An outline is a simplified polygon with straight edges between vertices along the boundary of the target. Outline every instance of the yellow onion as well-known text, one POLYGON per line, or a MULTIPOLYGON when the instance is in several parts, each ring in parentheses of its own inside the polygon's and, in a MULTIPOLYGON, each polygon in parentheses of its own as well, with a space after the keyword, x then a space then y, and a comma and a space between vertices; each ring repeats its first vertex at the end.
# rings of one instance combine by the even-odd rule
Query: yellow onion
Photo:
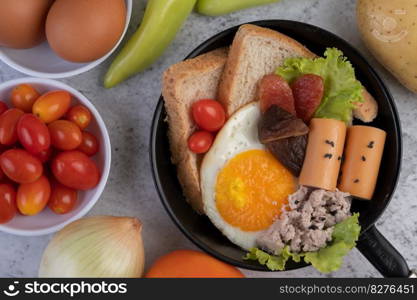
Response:
POLYGON ((39 271, 39 277, 118 277, 133 278, 142 276, 144 268, 144 251, 141 233, 142 224, 138 219, 127 217, 99 216, 95 216, 81 219, 69 224, 56 234, 50 242, 43 255, 39 271))

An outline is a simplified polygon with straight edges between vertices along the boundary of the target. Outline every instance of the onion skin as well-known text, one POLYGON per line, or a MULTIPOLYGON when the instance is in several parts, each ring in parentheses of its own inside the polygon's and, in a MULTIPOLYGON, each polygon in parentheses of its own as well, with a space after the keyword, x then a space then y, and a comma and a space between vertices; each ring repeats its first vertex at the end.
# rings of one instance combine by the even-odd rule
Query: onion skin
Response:
POLYGON ((59 277, 74 278, 85 277, 108 278, 135 278, 142 277, 144 269, 144 248, 141 234, 142 224, 138 219, 127 217, 99 216, 94 216, 80 219, 69 224, 56 234, 50 242, 44 252, 39 269, 39 277, 59 277))

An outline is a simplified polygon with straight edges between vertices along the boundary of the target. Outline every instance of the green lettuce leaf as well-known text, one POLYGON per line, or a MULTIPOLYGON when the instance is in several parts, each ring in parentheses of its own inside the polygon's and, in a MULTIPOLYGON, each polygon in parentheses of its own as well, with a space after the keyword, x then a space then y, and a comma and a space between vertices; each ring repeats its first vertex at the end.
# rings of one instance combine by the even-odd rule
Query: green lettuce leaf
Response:
POLYGON ((344 256, 353 248, 355 247, 360 233, 359 214, 357 213, 342 222, 335 225, 332 235, 332 240, 330 244, 316 252, 308 252, 304 254, 304 258, 305 262, 310 263, 318 270, 323 273, 329 273, 338 270, 342 265, 344 256))
POLYGON ((364 101, 362 93, 363 88, 360 82, 356 79, 354 69, 349 61, 344 57, 342 52, 335 48, 328 48, 325 52, 323 57, 313 59, 303 58, 289 58, 284 62, 283 66, 277 69, 276 73, 284 78, 289 82, 304 74, 315 74, 321 76, 324 81, 324 94, 321 103, 315 112, 314 117, 319 118, 327 118, 340 120, 349 124, 352 119, 352 112, 356 103, 364 101))
POLYGON ((257 260, 260 264, 265 265, 271 270, 275 271, 277 270, 284 271, 286 263, 290 258, 296 262, 300 262, 302 257, 306 263, 311 263, 314 268, 323 273, 327 273, 338 270, 342 265, 344 256, 353 248, 355 247, 360 233, 359 214, 356 213, 342 222, 335 225, 332 236, 332 241, 325 247, 316 252, 298 253, 291 253, 288 245, 285 247, 279 255, 271 255, 257 248, 252 248, 249 253, 247 253, 244 259, 249 260, 257 260))

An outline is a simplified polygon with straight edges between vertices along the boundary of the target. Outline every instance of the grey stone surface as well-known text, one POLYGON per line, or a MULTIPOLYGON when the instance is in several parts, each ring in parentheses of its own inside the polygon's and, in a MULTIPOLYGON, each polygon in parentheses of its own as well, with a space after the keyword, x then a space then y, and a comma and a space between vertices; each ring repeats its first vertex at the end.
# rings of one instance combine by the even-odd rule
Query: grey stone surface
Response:
MULTIPOLYGON (((417 96, 408 91, 403 87, 373 59, 361 41, 355 23, 355 0, 283 0, 281 3, 247 10, 216 18, 206 17, 192 14, 172 45, 152 68, 115 88, 108 90, 102 89, 102 77, 109 64, 109 60, 93 70, 78 76, 62 80, 80 91, 92 101, 103 117, 108 127, 112 144, 113 158, 110 177, 106 188, 100 200, 91 211, 91 215, 106 214, 136 216, 144 222, 144 238, 146 250, 146 263, 148 267, 157 257, 174 249, 195 248, 182 234, 171 221, 161 205, 153 185, 148 157, 148 144, 151 118, 160 93, 160 77, 163 70, 171 64, 180 60, 199 44, 214 34, 232 26, 245 22, 266 19, 288 19, 306 22, 320 26, 344 38, 358 48, 369 60, 388 85, 394 96, 401 116, 404 140, 404 162, 399 185, 392 203, 377 224, 381 231, 404 256, 412 267, 417 267, 417 210, 416 189, 417 175, 416 171, 417 159, 417 124, 415 115, 417 111, 417 96)), ((11 277, 36 276, 41 255, 51 236, 35 237, 21 237, 0 233, 0 277, 11 277)), ((325 276, 338 277, 379 277, 379 273, 357 250, 353 250, 346 258, 342 268, 338 272, 325 276)), ((270 273, 244 271, 248 277, 314 277, 323 276, 312 268, 307 268, 290 272, 270 273)), ((0 63, 0 82, 25 76, 0 63)), ((142 15, 144 6, 143 1, 136 1, 130 31, 134 30, 142 15)))

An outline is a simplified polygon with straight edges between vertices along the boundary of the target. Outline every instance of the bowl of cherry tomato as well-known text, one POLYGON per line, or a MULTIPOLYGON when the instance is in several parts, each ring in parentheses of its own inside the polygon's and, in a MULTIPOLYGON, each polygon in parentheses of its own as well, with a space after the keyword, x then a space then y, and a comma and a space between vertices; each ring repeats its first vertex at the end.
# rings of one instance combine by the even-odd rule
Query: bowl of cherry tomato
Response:
POLYGON ((69 223, 85 215, 98 200, 105 186, 110 171, 111 151, 109 136, 104 122, 98 112, 86 97, 76 90, 65 84, 54 80, 33 78, 24 78, 0 83, 0 231, 18 235, 34 236, 56 232, 69 223))

